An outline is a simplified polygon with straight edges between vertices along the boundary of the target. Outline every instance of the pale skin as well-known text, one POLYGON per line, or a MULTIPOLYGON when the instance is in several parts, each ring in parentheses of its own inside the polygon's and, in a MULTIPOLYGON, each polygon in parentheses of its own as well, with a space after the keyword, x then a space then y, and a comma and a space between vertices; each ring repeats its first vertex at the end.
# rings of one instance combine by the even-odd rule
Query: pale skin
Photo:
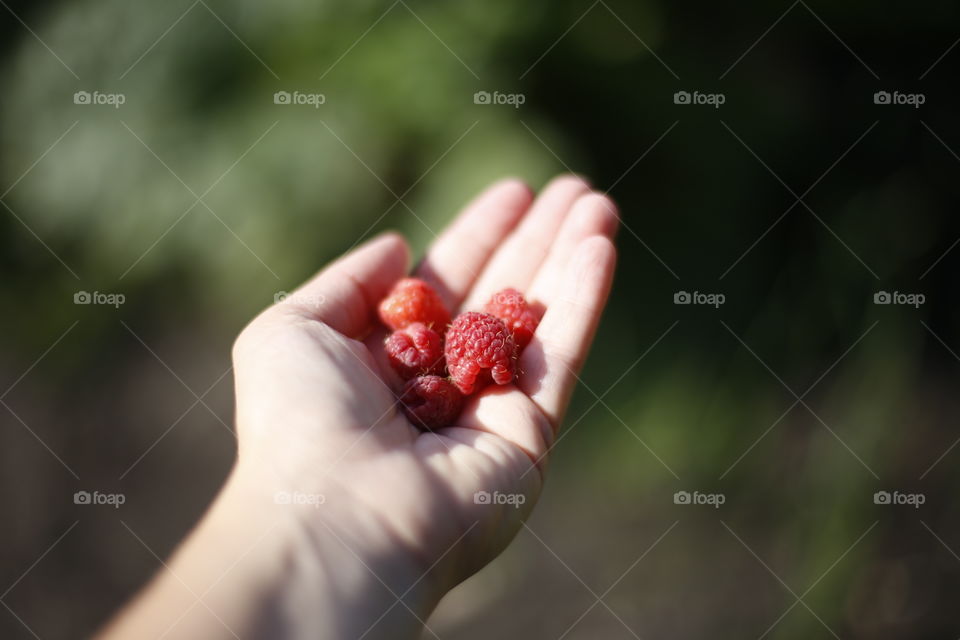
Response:
POLYGON ((343 640, 433 637, 427 619, 444 594, 496 557, 517 533, 541 491, 550 451, 607 298, 615 265, 613 238, 619 221, 613 203, 578 177, 558 176, 536 197, 518 180, 499 181, 475 198, 437 238, 414 274, 434 284, 452 310, 478 310, 495 291, 514 286, 547 310, 532 342, 521 355, 515 384, 489 387, 468 399, 454 427, 422 433, 396 408, 396 379, 385 368, 382 345, 385 333, 376 320, 376 304, 409 269, 410 251, 401 236, 390 233, 374 238, 333 262, 286 300, 265 310, 242 331, 234 346, 238 458, 227 482, 202 520, 147 587, 102 630, 100 638, 301 638, 343 640), (476 503, 478 491, 523 497, 521 507, 476 503))

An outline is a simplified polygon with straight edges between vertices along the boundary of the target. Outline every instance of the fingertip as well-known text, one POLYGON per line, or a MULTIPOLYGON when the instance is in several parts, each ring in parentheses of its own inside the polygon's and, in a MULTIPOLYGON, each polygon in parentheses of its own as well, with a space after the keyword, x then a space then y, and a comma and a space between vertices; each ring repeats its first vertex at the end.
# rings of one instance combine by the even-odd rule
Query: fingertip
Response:
POLYGON ((598 192, 591 192, 579 197, 573 208, 574 224, 577 230, 585 236, 596 234, 615 238, 619 225, 619 211, 613 200, 606 195, 598 192))
MULTIPOLYGON (((479 193, 466 208, 464 212, 487 211, 491 208, 513 213, 519 214, 526 210, 534 200, 535 195, 531 187, 519 177, 507 176, 496 181, 479 193)), ((515 221, 517 216, 510 215, 515 221)))
POLYGON ((587 179, 576 174, 566 173, 553 178, 540 190, 540 199, 534 204, 534 208, 541 207, 548 210, 561 210, 564 215, 570 210, 577 199, 583 195, 590 192, 591 186, 587 179))
POLYGON ((377 235, 367 243, 367 246, 380 246, 383 250, 396 253, 406 258, 410 258, 410 248, 405 237, 397 231, 393 230, 387 230, 377 235))
POLYGON ((406 241, 402 234, 396 230, 390 229, 379 233, 365 243, 370 245, 379 243, 406 244, 406 241))
POLYGON ((517 199, 525 199, 532 202, 534 194, 533 190, 525 181, 518 177, 514 176, 508 176, 498 180, 491 185, 488 191, 493 192, 517 199))
POLYGON ((572 188, 591 189, 591 184, 588 178, 580 174, 570 172, 566 172, 558 175, 554 177, 545 185, 544 190, 551 188, 555 188, 569 185, 572 188))
POLYGON ((379 234, 362 245, 358 250, 373 255, 384 255, 384 266, 387 272, 396 275, 395 279, 401 277, 408 272, 410 268, 412 252, 408 243, 404 236, 395 230, 389 230, 379 234))

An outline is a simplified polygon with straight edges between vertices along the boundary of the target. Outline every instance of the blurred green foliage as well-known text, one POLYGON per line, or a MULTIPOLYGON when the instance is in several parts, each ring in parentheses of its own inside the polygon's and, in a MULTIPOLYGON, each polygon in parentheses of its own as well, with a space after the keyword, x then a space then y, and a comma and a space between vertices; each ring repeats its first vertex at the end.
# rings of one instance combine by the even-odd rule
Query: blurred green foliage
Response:
MULTIPOLYGON (((794 600, 778 579, 803 596, 816 616, 798 604, 770 633, 785 638, 837 633, 842 637, 956 637, 950 601, 960 584, 960 566, 930 531, 960 550, 960 522, 948 503, 958 485, 953 455, 930 467, 956 438, 957 326, 957 203, 956 51, 930 67, 955 39, 959 9, 953 5, 878 10, 863 3, 714 6, 669 5, 655 0, 589 3, 285 2, 130 2, 14 4, 38 38, 13 21, 5 27, 0 173, 7 210, 0 217, 3 250, 4 368, 12 382, 75 318, 81 326, 25 384, 60 411, 31 417, 58 452, 77 442, 62 418, 70 406, 105 417, 84 432, 113 439, 120 472, 170 421, 163 415, 140 434, 136 401, 115 410, 117 379, 130 378, 129 398, 171 397, 142 371, 149 358, 118 324, 119 318, 175 353, 191 382, 204 361, 225 368, 230 340, 248 318, 329 260, 380 229, 400 228, 421 251, 467 198, 495 178, 513 173, 538 187, 559 170, 583 172, 622 206, 621 265, 611 305, 555 458, 553 479, 531 526, 600 593, 676 519, 681 522, 612 596, 641 635, 676 637, 758 637, 794 600), (925 492, 928 503, 919 514, 873 505, 878 489, 925 492), (120 311, 75 307, 71 296, 78 290, 123 291, 129 301, 120 311), (873 105, 872 94, 880 89, 924 92, 928 103, 920 110, 873 105), (675 490, 724 492, 727 503, 717 512, 672 504, 675 490), (873 305, 877 290, 923 291, 929 300, 921 310, 873 305), (677 290, 726 293, 721 309, 672 305, 677 290), (721 109, 673 104, 679 90, 725 93, 721 109), (121 108, 73 104, 76 91, 125 94, 121 108), (522 107, 474 104, 476 91, 525 94, 522 107), (275 105, 276 91, 324 94, 322 106, 275 105)), ((523 575, 571 576, 534 540, 522 537, 503 560, 463 587, 468 594, 437 615, 449 617, 449 637, 557 637, 593 600, 557 585, 531 589, 523 575), (469 602, 513 607, 496 621, 469 602)), ((219 482, 231 445, 221 438, 197 449, 220 452, 213 467, 189 466, 188 477, 205 488, 187 508, 178 508, 162 544, 173 545, 219 482)), ((93 610, 100 618, 152 568, 132 569, 93 610)), ((176 452, 157 450, 153 484, 185 472, 176 452)), ((608 617, 590 615, 576 633, 617 637, 626 631, 608 617)), ((102 449, 71 451, 96 468, 102 449)), ((35 530, 54 533, 60 520, 45 515, 35 530)), ((145 477, 131 480, 130 493, 154 491, 145 477)), ((40 446, 19 436, 9 447, 40 446)))

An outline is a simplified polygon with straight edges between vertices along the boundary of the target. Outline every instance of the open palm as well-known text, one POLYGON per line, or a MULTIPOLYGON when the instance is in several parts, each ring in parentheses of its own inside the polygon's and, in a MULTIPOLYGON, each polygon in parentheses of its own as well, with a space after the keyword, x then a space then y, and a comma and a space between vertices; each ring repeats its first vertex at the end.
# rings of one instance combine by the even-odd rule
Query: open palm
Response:
POLYGON ((240 463, 270 470, 265 475, 277 490, 323 496, 323 506, 312 515, 318 529, 334 533, 352 551, 372 553, 399 544, 440 589, 448 589, 491 560, 514 536, 540 494, 547 457, 608 294, 616 255, 610 239, 618 226, 614 205, 574 176, 563 176, 550 183, 536 200, 522 183, 511 179, 495 184, 475 199, 435 241, 415 273, 435 286, 452 310, 476 310, 497 290, 511 286, 547 308, 532 342, 521 355, 515 384, 490 387, 468 398, 455 426, 422 433, 397 408, 398 381, 383 355, 384 330, 375 321, 376 304, 409 268, 409 251, 403 239, 395 234, 382 235, 337 260, 281 303, 265 311, 244 330, 234 348, 240 463))

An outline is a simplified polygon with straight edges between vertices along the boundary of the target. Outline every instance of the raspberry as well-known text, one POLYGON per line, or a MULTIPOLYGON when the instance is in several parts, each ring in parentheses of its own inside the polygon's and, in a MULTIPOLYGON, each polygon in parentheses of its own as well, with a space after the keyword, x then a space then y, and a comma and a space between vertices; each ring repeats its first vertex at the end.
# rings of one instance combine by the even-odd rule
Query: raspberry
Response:
POLYGON ((442 334, 450 321, 450 315, 439 295, 428 283, 416 278, 405 278, 398 281, 386 298, 379 305, 379 315, 383 323, 393 330, 401 329, 413 323, 420 322, 442 334))
POLYGON ((385 341, 385 348, 390 364, 399 375, 405 380, 420 375, 433 374, 442 375, 444 371, 444 362, 442 338, 439 334, 422 323, 416 322, 392 333, 385 341))
POLYGON ((477 383, 483 383, 490 379, 497 384, 504 385, 510 383, 514 377, 516 350, 514 339, 504 323, 493 315, 475 312, 468 312, 457 315, 446 334, 445 354, 450 377, 462 393, 469 394, 473 392, 477 383))
POLYGON ((462 395, 455 385, 447 379, 434 375, 427 375, 413 378, 407 382, 400 397, 403 410, 414 425, 430 430, 448 426, 459 414, 462 403, 462 395))
POLYGON ((507 288, 494 295, 486 305, 484 311, 502 320, 512 334, 517 345, 518 351, 522 351, 529 343, 539 323, 542 314, 528 304, 523 295, 515 289, 507 288))

